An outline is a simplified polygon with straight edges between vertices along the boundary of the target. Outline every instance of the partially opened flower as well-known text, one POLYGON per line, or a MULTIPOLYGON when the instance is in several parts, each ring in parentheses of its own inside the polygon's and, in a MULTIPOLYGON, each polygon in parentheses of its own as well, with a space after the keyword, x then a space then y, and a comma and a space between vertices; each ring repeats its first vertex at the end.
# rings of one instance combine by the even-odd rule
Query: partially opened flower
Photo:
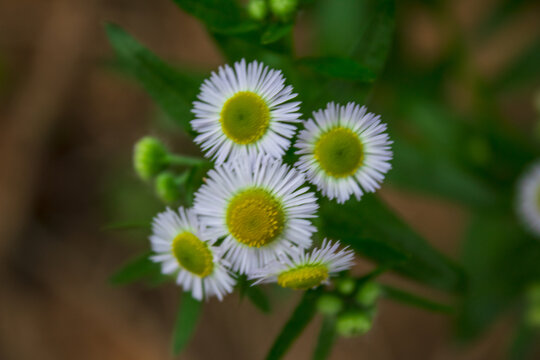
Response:
POLYGON ((272 70, 257 61, 246 64, 245 59, 235 63, 233 68, 227 65, 220 67, 217 73, 212 73, 211 77, 204 81, 193 110, 196 117, 191 123, 194 130, 199 134, 194 141, 200 144, 207 157, 212 158, 218 163, 241 156, 262 152, 277 158, 281 157, 290 145, 290 140, 297 128, 291 124, 299 121, 299 102, 289 102, 297 95, 292 93, 292 87, 284 84, 285 80, 279 70, 272 70))
POLYGON ((328 282, 330 277, 340 272, 348 269, 352 266, 354 259, 354 251, 347 249, 339 250, 339 242, 333 243, 325 239, 321 247, 313 250, 309 253, 299 251, 283 257, 279 261, 275 261, 264 269, 261 269, 253 273, 249 278, 257 280, 255 283, 275 282, 282 287, 303 290, 313 288, 328 282))
POLYGON ((243 273, 247 273, 268 263, 276 258, 280 253, 294 251, 294 247, 305 248, 311 246, 311 236, 315 229, 309 219, 314 217, 318 207, 315 195, 303 186, 305 178, 295 170, 268 156, 258 155, 218 166, 209 172, 207 181, 195 195, 194 207, 202 222, 207 226, 213 237, 225 237, 221 245, 226 251, 225 258, 230 261, 234 270, 243 273))
POLYGON ((518 184, 517 209, 522 221, 535 235, 540 236, 540 162, 532 166, 522 177, 518 184))
POLYGON ((228 293, 232 292, 235 281, 226 268, 221 256, 221 251, 219 247, 213 246, 215 239, 211 239, 199 222, 193 211, 188 209, 180 208, 178 212, 169 209, 157 215, 153 221, 153 233, 150 238, 152 250, 157 254, 150 258, 156 262, 161 262, 163 274, 175 274, 176 282, 187 291, 191 291, 194 298, 199 300, 215 296, 220 300, 228 293))
POLYGON ((300 133, 295 146, 299 149, 296 153, 302 155, 296 165, 300 170, 306 173, 309 180, 326 196, 331 199, 337 199, 338 203, 343 203, 353 195, 359 200, 364 192, 373 192, 380 187, 380 184, 391 167, 390 162, 392 158, 391 142, 386 131, 387 125, 380 122, 380 117, 366 111, 366 107, 361 107, 353 103, 349 103, 345 106, 329 103, 326 109, 313 112, 314 119, 310 119, 300 133))

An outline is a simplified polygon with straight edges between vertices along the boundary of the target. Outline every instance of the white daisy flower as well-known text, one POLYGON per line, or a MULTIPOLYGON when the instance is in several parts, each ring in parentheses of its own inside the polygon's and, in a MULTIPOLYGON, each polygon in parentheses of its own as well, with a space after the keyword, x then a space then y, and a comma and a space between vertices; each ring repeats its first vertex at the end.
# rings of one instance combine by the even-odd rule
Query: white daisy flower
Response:
POLYGON ((520 215, 522 221, 535 235, 540 236, 540 162, 537 162, 523 175, 518 184, 517 204, 516 205, 518 214, 520 215))
POLYGON ((305 129, 300 132, 295 147, 299 149, 296 153, 302 155, 296 165, 301 171, 305 172, 311 183, 315 184, 324 195, 331 199, 337 199, 338 203, 342 203, 349 199, 353 193, 358 201, 365 192, 373 192, 378 189, 386 174, 391 168, 390 160, 392 159, 391 142, 386 132, 387 126, 380 121, 380 116, 367 112, 366 108, 349 102, 346 106, 340 106, 330 102, 326 109, 313 112, 314 119, 309 119, 305 125, 305 129))
POLYGON ((281 71, 271 69, 259 62, 255 61, 248 64, 243 60, 234 64, 234 69, 227 65, 220 67, 217 73, 213 72, 210 78, 205 80, 192 111, 196 117, 191 123, 193 128, 199 134, 194 141, 200 144, 207 157, 214 159, 218 163, 222 163, 229 159, 261 152, 279 159, 290 146, 290 141, 297 128, 290 123, 300 122, 299 102, 288 102, 298 95, 292 92, 292 86, 286 86, 281 71))
POLYGON ((155 262, 161 262, 163 274, 175 274, 177 283, 186 291, 190 291, 195 299, 202 300, 203 297, 208 298, 215 295, 221 301, 223 296, 233 291, 235 281, 225 266, 228 264, 221 259, 221 251, 219 247, 213 246, 216 238, 211 238, 200 223, 192 210, 180 207, 178 213, 168 208, 153 219, 153 232, 150 238, 152 250, 157 254, 150 258, 155 262))
POLYGON ((311 236, 316 229, 308 219, 313 218, 318 207, 315 195, 303 186, 305 178, 295 170, 277 160, 265 155, 260 154, 240 160, 219 165, 208 173, 208 179, 195 195, 194 208, 203 223, 207 225, 212 237, 225 237, 221 245, 226 251, 225 258, 232 263, 233 270, 246 273, 263 266, 276 258, 277 254, 293 251, 295 247, 304 248, 311 246, 311 236))
POLYGON ((322 284, 327 283, 330 277, 344 270, 348 269, 353 265, 354 257, 354 252, 347 248, 338 251, 339 246, 339 242, 333 243, 325 239, 322 244, 321 248, 315 249, 308 253, 301 251, 282 257, 279 261, 275 261, 264 269, 261 269, 253 273, 249 278, 256 280, 255 284, 262 283, 275 282, 282 287, 305 290, 316 287, 322 284))

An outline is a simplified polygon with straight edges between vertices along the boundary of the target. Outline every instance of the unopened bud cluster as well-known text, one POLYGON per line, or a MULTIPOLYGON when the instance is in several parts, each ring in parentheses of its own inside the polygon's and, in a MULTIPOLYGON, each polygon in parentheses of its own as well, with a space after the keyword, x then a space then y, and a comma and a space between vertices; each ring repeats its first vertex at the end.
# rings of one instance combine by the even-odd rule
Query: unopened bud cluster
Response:
POLYGON ((335 290, 324 294, 319 297, 317 304, 318 311, 325 316, 332 317, 336 317, 336 331, 340 336, 349 337, 361 335, 367 332, 371 329, 375 312, 377 300, 381 293, 380 287, 377 283, 369 281, 358 281, 349 277, 345 277, 336 281, 336 286, 335 290))
POLYGON ((255 20, 260 21, 264 20, 267 16, 270 10, 273 15, 279 19, 286 21, 290 19, 295 13, 297 9, 298 4, 298 0, 250 0, 247 5, 247 11, 250 17, 255 20))
POLYGON ((204 163, 204 160, 178 156, 171 154, 163 143, 154 137, 146 136, 139 140, 134 146, 133 161, 134 168, 138 176, 145 181, 156 180, 154 185, 156 194, 163 202, 172 203, 179 201, 183 193, 183 186, 189 176, 192 167, 204 163), (169 169, 174 165, 191 167, 180 175, 174 173, 169 169))

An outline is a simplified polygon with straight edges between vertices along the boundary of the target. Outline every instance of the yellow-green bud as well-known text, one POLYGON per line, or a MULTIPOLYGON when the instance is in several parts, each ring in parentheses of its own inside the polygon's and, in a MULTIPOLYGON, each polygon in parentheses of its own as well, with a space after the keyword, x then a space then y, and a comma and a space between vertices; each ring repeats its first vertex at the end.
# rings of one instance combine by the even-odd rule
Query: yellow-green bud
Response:
POLYGON ((372 320, 366 313, 359 311, 352 311, 339 315, 337 320, 336 327, 337 333, 342 336, 346 337, 350 337, 364 334, 370 330, 372 326, 372 320))
POLYGON ((374 282, 367 282, 362 285, 356 294, 355 299, 358 304, 368 307, 374 305, 381 292, 380 286, 374 282))
POLYGON ((180 185, 177 178, 172 173, 168 172, 163 172, 156 178, 155 187, 156 192, 159 198, 163 201, 167 203, 178 201, 180 199, 181 193, 180 185))
POLYGON ((537 306, 530 306, 526 311, 525 315, 525 319, 526 323, 532 327, 539 328, 540 326, 540 305, 535 305, 537 306))
POLYGON ((270 0, 269 4, 272 11, 276 16, 285 19, 290 17, 296 10, 298 4, 298 0, 270 0))
POLYGON ((536 283, 529 287, 526 294, 527 302, 527 306, 525 314, 525 321, 531 326, 536 327, 540 327, 540 283, 536 283))
POLYGON ((168 167, 168 152, 164 145, 158 140, 152 137, 144 137, 135 144, 133 159, 134 167, 137 173, 142 179, 147 180, 155 176, 168 167))
POLYGON ((353 279, 349 278, 342 278, 337 281, 336 286, 337 290, 341 293, 345 295, 349 295, 353 293, 355 288, 355 282, 353 279))
POLYGON ((266 16, 268 11, 268 7, 266 1, 267 0, 250 0, 250 1, 247 6, 247 9, 248 13, 252 19, 259 21, 263 20, 266 16))
POLYGON ((324 294, 318 299, 317 304, 317 308, 319 312, 323 314, 328 316, 335 315, 340 312, 343 307, 343 301, 338 297, 334 295, 328 294, 324 294))

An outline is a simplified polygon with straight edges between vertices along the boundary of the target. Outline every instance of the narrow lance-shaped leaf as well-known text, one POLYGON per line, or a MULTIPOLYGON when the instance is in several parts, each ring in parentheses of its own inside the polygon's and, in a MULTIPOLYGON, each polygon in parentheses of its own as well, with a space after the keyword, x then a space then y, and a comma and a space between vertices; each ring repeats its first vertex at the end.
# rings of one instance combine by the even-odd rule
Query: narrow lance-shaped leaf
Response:
POLYGON ((341 205, 327 199, 322 199, 319 213, 321 221, 320 231, 323 236, 334 239, 339 239, 363 255, 381 264, 392 264, 393 270, 401 274, 433 287, 452 292, 460 292, 463 288, 464 274, 458 266, 432 247, 420 236, 402 221, 377 198, 372 194, 365 195, 359 203, 353 199, 341 205))
POLYGON ((285 354, 289 348, 302 332, 312 319, 316 312, 316 301, 320 294, 320 289, 316 290, 309 290, 305 292, 301 300, 295 309, 293 313, 278 336, 271 348, 267 356, 266 360, 274 360, 281 359, 285 354))
POLYGON ((127 284, 145 278, 156 278, 161 276, 160 266, 148 257, 152 254, 148 252, 128 262, 119 270, 112 275, 109 280, 112 284, 117 285, 127 284))
POLYGON ((262 35, 261 39, 261 43, 265 45, 270 44, 277 41, 291 33, 293 27, 293 23, 274 23, 268 27, 262 35))
POLYGON ((202 308, 202 303, 193 298, 190 293, 186 292, 182 294, 177 317, 174 328, 173 339, 173 353, 176 355, 180 353, 185 347, 194 333, 202 308))
POLYGON ((313 356, 313 360, 324 360, 328 358, 330 354, 336 337, 335 317, 330 316, 326 316, 323 321, 313 356))
POLYGON ((271 309, 269 301, 267 295, 261 290, 259 286, 254 286, 248 281, 246 276, 243 275, 237 278, 237 285, 239 292, 240 298, 242 299, 246 296, 252 303, 252 304, 264 313, 270 313, 271 309))
POLYGON ((138 42, 118 26, 110 24, 106 26, 109 40, 116 52, 121 68, 125 69, 129 74, 136 78, 157 103, 163 108, 165 112, 180 124, 186 131, 190 131, 191 107, 191 103, 195 99, 198 89, 199 81, 190 76, 181 73, 164 62, 138 42))

